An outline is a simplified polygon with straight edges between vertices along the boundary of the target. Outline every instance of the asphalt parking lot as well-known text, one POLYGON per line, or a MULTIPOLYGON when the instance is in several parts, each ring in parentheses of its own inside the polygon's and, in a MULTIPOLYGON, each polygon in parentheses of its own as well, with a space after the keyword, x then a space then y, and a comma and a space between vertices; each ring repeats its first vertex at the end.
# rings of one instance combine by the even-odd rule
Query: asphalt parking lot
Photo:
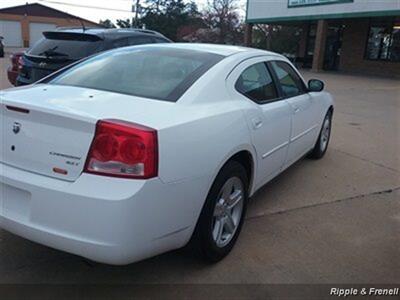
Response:
MULTIPOLYGON (((182 283, 251 283, 255 284, 262 283, 320 283, 353 284, 400 283, 400 80, 329 73, 315 74, 304 72, 306 78, 317 77, 324 80, 328 89, 336 98, 336 106, 331 144, 325 157, 319 161, 305 159, 297 163, 266 186, 253 197, 242 233, 234 250, 226 259, 215 265, 208 265, 181 251, 175 251, 141 262, 121 267, 108 266, 89 262, 82 258, 45 247, 0 230, 0 283, 83 284, 182 283)), ((0 59, 0 89, 8 87, 5 69, 9 59, 0 59)))

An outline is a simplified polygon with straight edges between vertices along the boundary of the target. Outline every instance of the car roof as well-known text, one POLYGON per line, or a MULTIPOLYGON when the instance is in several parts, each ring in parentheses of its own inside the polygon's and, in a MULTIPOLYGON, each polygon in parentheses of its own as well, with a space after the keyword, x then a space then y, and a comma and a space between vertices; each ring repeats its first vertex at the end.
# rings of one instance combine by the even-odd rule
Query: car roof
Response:
POLYGON ((175 49, 189 50, 193 50, 203 52, 211 53, 224 56, 228 56, 240 53, 246 53, 254 55, 267 55, 282 56, 276 53, 264 50, 240 46, 228 45, 215 44, 197 43, 171 43, 169 44, 155 44, 143 45, 149 47, 159 47, 175 49))
POLYGON ((159 33, 155 31, 143 29, 131 28, 95 28, 91 27, 87 28, 79 27, 61 27, 54 30, 50 32, 54 32, 79 33, 82 34, 95 35, 103 38, 112 39, 116 39, 129 36, 147 35, 151 36, 160 37, 167 39, 166 37, 159 33))

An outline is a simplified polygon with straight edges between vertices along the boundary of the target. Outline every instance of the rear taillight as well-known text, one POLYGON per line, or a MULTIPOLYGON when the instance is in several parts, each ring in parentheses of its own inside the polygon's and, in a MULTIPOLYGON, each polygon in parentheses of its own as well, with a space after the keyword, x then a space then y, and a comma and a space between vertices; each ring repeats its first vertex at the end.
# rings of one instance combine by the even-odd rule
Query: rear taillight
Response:
POLYGON ((158 152, 157 131, 153 129, 140 125, 123 121, 115 120, 102 120, 97 122, 95 135, 90 148, 85 167, 85 172, 108 176, 143 179, 151 178, 157 176, 158 168, 158 152))
POLYGON ((19 56, 18 56, 14 54, 10 55, 11 64, 13 69, 13 70, 18 71, 18 62, 19 56))
POLYGON ((24 65, 24 61, 22 56, 21 55, 18 59, 18 61, 17 65, 19 70, 20 70, 22 69, 24 65))

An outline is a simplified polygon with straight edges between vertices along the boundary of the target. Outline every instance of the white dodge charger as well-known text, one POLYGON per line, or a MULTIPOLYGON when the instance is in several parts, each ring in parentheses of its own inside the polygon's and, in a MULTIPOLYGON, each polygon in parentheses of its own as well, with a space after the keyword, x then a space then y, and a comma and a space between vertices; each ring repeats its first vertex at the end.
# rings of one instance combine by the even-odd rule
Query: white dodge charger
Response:
POLYGON ((305 155, 320 159, 327 150, 332 122, 333 104, 331 96, 323 91, 324 85, 320 80, 310 80, 307 84, 289 61, 281 55, 249 48, 201 44, 158 44, 117 49, 94 56, 64 69, 31 86, 1 91, 0 200, 0 227, 15 234, 45 245, 108 264, 126 264, 191 244, 210 261, 218 261, 230 252, 241 230, 249 198, 262 186, 305 155))

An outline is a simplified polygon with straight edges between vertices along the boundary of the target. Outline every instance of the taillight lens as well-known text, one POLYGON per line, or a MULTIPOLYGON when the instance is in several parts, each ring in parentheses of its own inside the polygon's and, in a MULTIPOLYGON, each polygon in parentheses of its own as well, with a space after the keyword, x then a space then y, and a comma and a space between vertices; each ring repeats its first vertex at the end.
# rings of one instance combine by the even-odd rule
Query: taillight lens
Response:
POLYGON ((21 55, 18 60, 18 69, 21 70, 23 68, 24 64, 23 58, 21 55))
POLYGON ((151 128, 136 124, 118 120, 102 120, 97 122, 95 135, 90 148, 85 167, 85 172, 108 176, 143 179, 156 177, 158 172, 158 152, 157 131, 151 128))
POLYGON ((18 56, 14 54, 13 54, 9 56, 11 57, 10 58, 13 70, 16 70, 17 72, 18 68, 18 62, 19 56, 18 56))

